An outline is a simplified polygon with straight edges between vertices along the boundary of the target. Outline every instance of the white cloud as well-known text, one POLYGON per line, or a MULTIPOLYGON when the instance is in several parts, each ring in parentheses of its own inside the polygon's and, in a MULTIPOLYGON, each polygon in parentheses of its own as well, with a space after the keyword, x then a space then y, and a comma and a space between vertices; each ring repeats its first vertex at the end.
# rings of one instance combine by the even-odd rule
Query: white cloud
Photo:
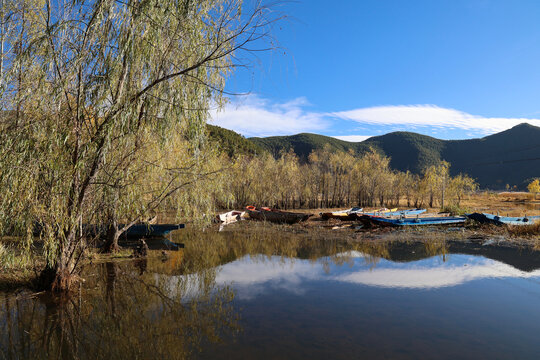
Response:
POLYGON ((417 126, 422 126, 444 128, 449 128, 480 131, 486 134, 490 134, 503 131, 521 123, 526 122, 536 126, 540 126, 540 120, 536 119, 516 118, 492 118, 473 115, 460 111, 452 109, 443 108, 433 105, 405 105, 401 106, 383 106, 363 108, 346 111, 334 112, 327 115, 341 119, 354 121, 365 124, 374 125, 383 125, 392 126, 399 125, 405 127, 413 128, 417 126))
POLYGON ((418 267, 391 269, 385 268, 360 271, 340 276, 335 277, 335 281, 341 281, 351 283, 373 286, 399 288, 424 288, 422 289, 456 286, 471 281, 489 278, 526 278, 537 277, 540 275, 540 271, 535 271, 531 273, 527 273, 516 269, 508 265, 492 261, 487 261, 483 264, 475 264, 471 266, 446 266, 442 265, 438 267, 418 267))
POLYGON ((344 136, 333 136, 334 138, 350 142, 361 142, 366 140, 372 136, 358 135, 346 135, 344 136))
POLYGON ((247 256, 230 263, 221 266, 216 278, 216 284, 223 285, 233 284, 236 292, 236 297, 240 299, 247 300, 272 290, 278 289, 287 291, 296 294, 302 294, 304 291, 302 284, 306 279, 316 279, 320 278, 323 271, 319 268, 308 262, 291 258, 281 258, 277 256, 266 257, 262 255, 260 256, 247 256))
MULTIPOLYGON (((317 112, 308 110, 310 105, 306 98, 302 97, 283 103, 275 103, 255 95, 250 95, 242 98, 237 98, 219 111, 215 110, 211 111, 211 119, 213 124, 238 132, 245 136, 262 136, 291 135, 303 132, 325 133, 349 131, 353 133, 351 122, 362 124, 362 132, 367 131, 377 134, 385 133, 389 131, 414 131, 444 137, 444 132, 448 130, 455 130, 462 131, 464 137, 472 137, 492 134, 509 129, 514 126, 524 122, 540 127, 540 119, 518 118, 486 117, 466 113, 458 110, 439 107, 435 105, 417 105, 379 106, 332 112, 317 112), (381 125, 390 127, 381 130, 381 125)), ((345 141, 358 142, 367 139, 369 135, 344 135, 334 137, 345 141)))
POLYGON ((244 98, 237 102, 227 104, 223 110, 219 111, 212 111, 211 116, 213 124, 236 131, 245 136, 265 136, 288 135, 304 132, 319 132, 327 129, 329 124, 322 113, 309 112, 303 109, 304 107, 310 105, 305 98, 298 98, 286 103, 280 104, 276 104, 252 95, 244 98))

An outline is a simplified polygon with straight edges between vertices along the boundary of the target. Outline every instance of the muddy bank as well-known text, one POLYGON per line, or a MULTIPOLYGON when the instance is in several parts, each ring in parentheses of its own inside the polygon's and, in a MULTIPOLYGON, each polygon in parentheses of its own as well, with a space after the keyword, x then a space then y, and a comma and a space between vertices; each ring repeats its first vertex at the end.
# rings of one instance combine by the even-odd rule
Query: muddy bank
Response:
POLYGON ((324 220, 316 216, 303 223, 281 227, 284 231, 299 232, 305 232, 317 237, 325 237, 329 239, 347 239, 352 241, 387 242, 395 243, 417 241, 423 242, 432 241, 440 241, 479 244, 485 246, 512 248, 530 248, 534 250, 540 250, 540 226, 503 226, 481 225, 469 221, 463 226, 433 226, 396 228, 390 227, 365 229, 359 221, 343 221, 335 219, 324 220))

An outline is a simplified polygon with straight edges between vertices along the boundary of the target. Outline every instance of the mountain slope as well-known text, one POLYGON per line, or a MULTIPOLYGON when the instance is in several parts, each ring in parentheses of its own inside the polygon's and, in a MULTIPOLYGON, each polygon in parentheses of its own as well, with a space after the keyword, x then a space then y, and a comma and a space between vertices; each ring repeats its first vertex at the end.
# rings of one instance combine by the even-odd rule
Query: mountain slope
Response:
POLYGON ((392 168, 402 171, 410 170, 415 173, 420 173, 425 167, 433 164, 440 160, 445 160, 451 163, 451 174, 465 173, 475 178, 483 188, 504 189, 506 185, 516 185, 522 190, 533 177, 540 177, 540 128, 527 124, 520 124, 508 130, 479 139, 459 140, 442 140, 419 134, 408 132, 395 132, 380 136, 370 138, 360 143, 352 143, 321 135, 311 134, 297 134, 299 135, 247 139, 260 147, 276 155, 282 150, 293 149, 300 158, 306 159, 310 152, 315 149, 322 149, 326 143, 335 151, 353 150, 360 155, 372 147, 390 157, 392 168))
POLYGON ((259 146, 236 132, 213 125, 207 124, 206 126, 210 141, 218 144, 220 150, 232 157, 237 155, 248 154, 252 155, 259 154, 266 151, 259 146))
POLYGON ((444 147, 444 141, 431 137, 419 134, 408 132, 394 132, 384 135, 370 138, 363 142, 364 147, 372 147, 379 150, 383 153, 391 158, 390 166, 396 170, 405 171, 409 170, 414 173, 421 173, 424 168, 434 164, 441 160, 441 152, 444 147))
POLYGON ((447 141, 445 148, 441 155, 446 160, 450 162, 455 169, 459 169, 459 172, 467 173, 476 178, 480 184, 486 187, 496 189, 503 189, 506 184, 516 185, 523 190, 531 178, 540 177, 540 128, 527 124, 520 124, 508 130, 479 139, 447 141))
POLYGON ((334 151, 347 151, 350 149, 356 150, 360 147, 365 147, 359 143, 353 143, 326 136, 322 135, 306 133, 301 133, 290 136, 278 136, 262 138, 256 137, 249 138, 248 140, 268 151, 275 156, 279 155, 281 151, 287 151, 292 148, 298 156, 305 160, 313 150, 321 149, 328 143, 334 151))

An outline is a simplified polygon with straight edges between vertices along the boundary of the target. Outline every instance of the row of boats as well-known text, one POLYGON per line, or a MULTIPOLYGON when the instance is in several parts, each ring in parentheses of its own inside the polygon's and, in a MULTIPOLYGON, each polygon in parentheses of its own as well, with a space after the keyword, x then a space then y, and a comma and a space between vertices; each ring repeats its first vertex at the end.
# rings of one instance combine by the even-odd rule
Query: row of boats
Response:
MULTIPOLYGON (((427 225, 431 226, 452 225, 457 225, 464 224, 467 219, 473 220, 479 223, 498 225, 529 225, 540 222, 540 216, 507 217, 484 213, 473 213, 462 216, 424 216, 427 209, 414 209, 398 210, 397 208, 391 209, 381 209, 373 211, 366 211, 362 208, 354 207, 349 209, 332 212, 325 212, 319 214, 322 220, 337 219, 344 221, 359 221, 367 227, 385 227, 390 226, 394 227, 427 225)), ((284 211, 265 207, 257 208, 253 206, 248 206, 245 211, 233 211, 218 215, 217 219, 221 223, 225 224, 248 218, 258 220, 286 224, 292 224, 305 221, 314 214, 310 214, 284 211)))
MULTIPOLYGON (((462 217, 444 216, 420 216, 426 214, 426 209, 410 209, 402 210, 385 208, 373 211, 365 211, 361 208, 354 207, 349 209, 339 211, 320 213, 321 220, 338 219, 344 221, 360 221, 365 227, 389 227, 418 226, 429 225, 434 226, 463 224, 468 218, 482 224, 503 225, 529 225, 540 222, 540 216, 508 217, 484 213, 472 213, 462 217)), ((265 207, 257 208, 249 205, 244 211, 231 211, 218 215, 215 220, 222 224, 228 224, 244 219, 251 219, 275 223, 288 224, 303 222, 313 216, 312 214, 284 211, 265 207)), ((152 237, 164 237, 172 231, 184 228, 184 224, 137 224, 132 226, 126 231, 125 236, 129 238, 152 237)), ((83 230, 90 235, 96 236, 106 232, 105 228, 92 225, 84 225, 83 230)))

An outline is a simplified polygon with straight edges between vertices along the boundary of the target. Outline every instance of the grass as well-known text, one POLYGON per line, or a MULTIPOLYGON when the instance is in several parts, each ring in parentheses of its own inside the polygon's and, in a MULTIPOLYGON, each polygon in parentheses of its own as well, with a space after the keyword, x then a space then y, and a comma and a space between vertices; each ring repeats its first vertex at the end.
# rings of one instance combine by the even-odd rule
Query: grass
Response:
POLYGON ((105 261, 115 259, 128 259, 133 257, 133 248, 120 248, 120 250, 116 252, 110 253, 101 253, 100 249, 88 248, 85 253, 85 260, 94 261, 105 261))
POLYGON ((466 215, 464 214, 471 213, 470 209, 465 207, 461 207, 458 205, 454 204, 452 205, 448 205, 441 209, 440 211, 443 213, 449 213, 453 216, 466 215))
POLYGON ((507 228, 508 233, 512 236, 523 237, 540 237, 540 222, 538 222, 538 223, 530 225, 514 226, 508 226, 508 230, 507 228))
POLYGON ((38 268, 43 265, 40 257, 34 255, 26 254, 18 247, 14 245, 7 245, 3 243, 0 243, 0 290, 13 290, 22 287, 28 287, 36 277, 38 268))
POLYGON ((12 245, 6 245, 0 242, 0 271, 8 271, 16 269, 27 269, 31 268, 33 264, 30 260, 30 256, 24 254, 16 247, 12 245))

